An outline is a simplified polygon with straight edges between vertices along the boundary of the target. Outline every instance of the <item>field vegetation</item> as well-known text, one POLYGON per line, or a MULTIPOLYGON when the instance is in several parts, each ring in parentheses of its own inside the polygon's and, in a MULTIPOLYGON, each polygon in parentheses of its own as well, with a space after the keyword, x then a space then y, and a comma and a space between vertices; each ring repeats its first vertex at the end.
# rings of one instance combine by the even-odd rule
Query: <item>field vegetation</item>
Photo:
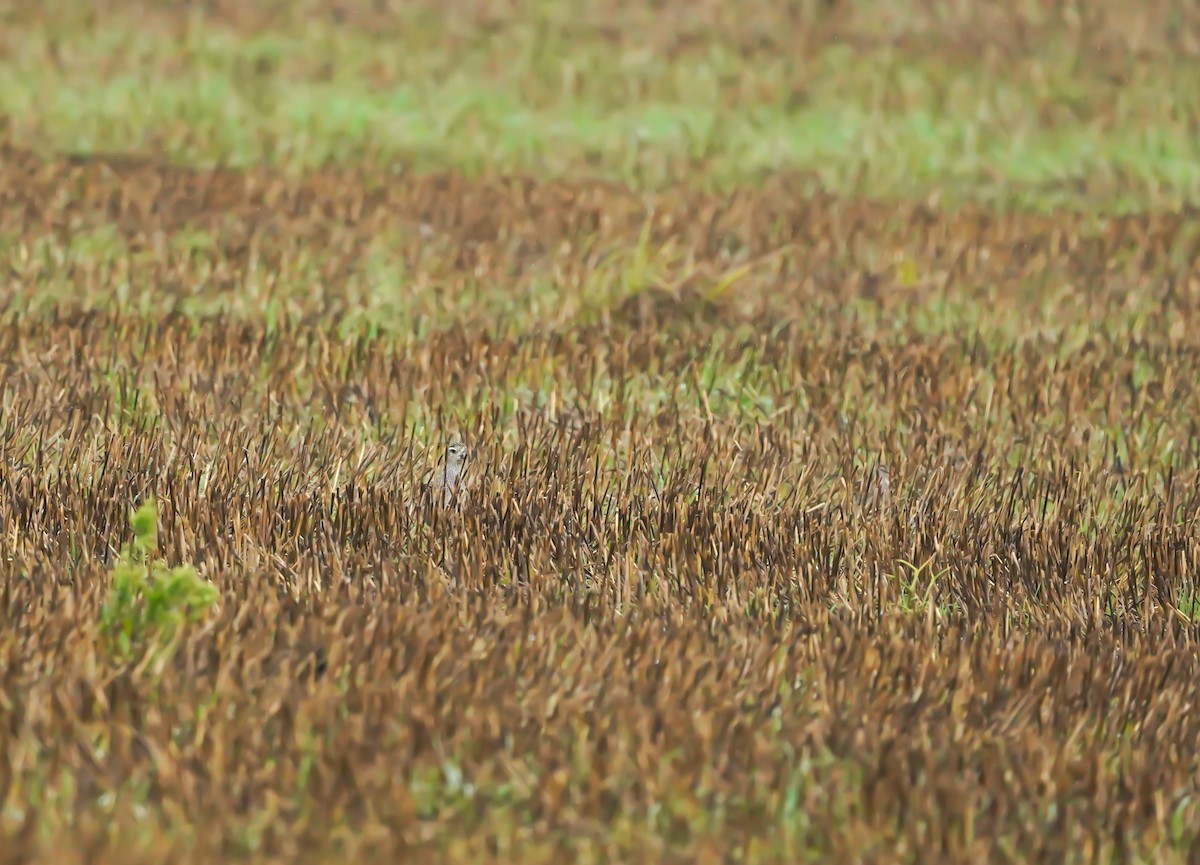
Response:
POLYGON ((0 862, 897 863, 1200 862, 1200 375, 1200 14, 1185 0, 1091 0, 1055 4, 993 0, 597 0, 75 2, 0 4, 0 862), (463 485, 449 508, 420 493, 455 434, 471 448, 463 485))

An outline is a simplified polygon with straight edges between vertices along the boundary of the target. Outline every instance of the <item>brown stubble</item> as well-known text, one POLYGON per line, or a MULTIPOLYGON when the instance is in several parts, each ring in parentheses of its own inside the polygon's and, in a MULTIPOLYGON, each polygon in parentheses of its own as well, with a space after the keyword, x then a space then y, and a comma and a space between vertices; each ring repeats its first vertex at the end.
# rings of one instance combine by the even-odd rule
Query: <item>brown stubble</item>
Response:
POLYGON ((1028 55, 1049 44, 1066 45, 1088 58, 1089 67, 1118 71, 1145 57, 1170 55, 1194 57, 1200 49, 1200 17, 1192 5, 1181 0, 1100 0, 1031 7, 994 0, 949 3, 944 0, 908 0, 881 7, 872 0, 833 0, 803 4, 753 0, 732 4, 718 0, 668 0, 649 5, 628 0, 606 0, 581 7, 565 3, 532 8, 505 0, 422 0, 418 2, 362 4, 351 0, 258 0, 252 4, 235 0, 209 0, 201 6, 183 3, 148 3, 143 0, 102 0, 81 8, 68 3, 0 3, 10 22, 28 26, 31 22, 68 15, 94 22, 131 22, 183 35, 198 20, 242 35, 301 30, 305 27, 340 28, 378 38, 394 39, 416 31, 437 33, 452 52, 477 43, 481 35, 494 39, 530 29, 531 18, 553 23, 561 37, 581 44, 644 45, 673 60, 685 55, 704 56, 711 48, 715 35, 747 57, 786 56, 838 41, 858 49, 887 46, 954 61, 984 57, 999 63, 1028 55))
MULTIPOLYGON (((114 261, 81 261, 53 274, 72 290, 60 299, 90 304, 111 294, 111 279, 127 278, 159 302, 227 298, 259 271, 267 272, 265 298, 286 294, 293 315, 332 328, 349 310, 337 290, 288 291, 277 284, 303 254, 319 248, 318 288, 358 275, 364 253, 381 234, 391 242, 387 252, 417 275, 418 286, 434 280, 445 293, 474 290, 483 277, 501 275, 522 290, 533 276, 551 278, 570 294, 583 290, 594 273, 637 244, 641 232, 667 269, 658 283, 611 312, 604 321, 667 325, 673 316, 727 323, 729 310, 698 301, 697 290, 742 267, 756 292, 734 292, 749 310, 776 314, 788 328, 799 310, 840 311, 853 299, 868 301, 885 311, 947 298, 1053 315, 1065 322, 1101 320, 1150 290, 1162 295, 1163 308, 1150 307, 1150 322, 1170 329, 1172 338, 1189 331, 1196 304, 1195 243, 1191 211, 1107 216, 1069 210, 1040 215, 968 205, 947 210, 928 203, 842 199, 819 192, 808 176, 779 174, 757 189, 705 195, 680 184, 649 197, 605 181, 536 180, 518 175, 470 179, 454 172, 325 171, 293 183, 270 171, 192 170, 142 158, 96 156, 46 164, 28 152, 6 145, 0 165, 5 192, 0 202, 0 230, 29 242, 39 239, 67 243, 75 234, 101 228, 117 233, 129 250, 114 261), (220 253, 168 246, 169 237, 186 229, 206 232, 220 253), (920 262, 917 282, 899 279, 900 260, 920 262)), ((14 256, 6 295, 25 294, 25 280, 45 277, 49 266, 30 252, 14 256)))
POLYGON ((91 846, 213 859, 258 849, 280 859, 404 855, 428 847, 468 861, 511 861, 506 846, 563 855, 585 843, 613 857, 650 861, 732 847, 807 819, 803 847, 811 858, 976 861, 1003 843, 1027 860, 1160 844, 1195 775, 1196 628, 1170 607, 1195 586, 1195 262, 1183 217, 998 214, 807 195, 801 178, 719 198, 679 187, 654 195, 652 242, 689 251, 647 290, 598 315, 445 315, 423 335, 397 330, 378 340, 336 332, 338 289, 376 232, 395 232, 395 254, 454 292, 475 281, 519 291, 528 273, 553 273, 567 295, 583 292, 604 257, 636 245, 647 211, 644 196, 608 184, 440 174, 391 183, 331 171, 292 182, 265 172, 198 174, 157 164, 48 163, 8 150, 0 227, 30 239, 111 224, 139 253, 97 271, 15 259, 6 300, 51 275, 75 290, 49 313, 5 316, 0 501, 3 665, 0 784, 20 810, 4 814, 22 849, 84 858, 91 846), (223 592, 219 613, 190 636, 162 676, 104 657, 94 639, 109 561, 127 535, 129 505, 149 493, 159 498, 164 556, 193 563, 223 592), (943 297, 965 297, 1034 323, 1045 308, 1023 290, 1046 279, 1067 284, 1050 320, 1097 326, 1089 341, 1065 353, 1031 325, 1024 338, 920 329, 904 316, 943 297), (238 292, 252 266, 286 274, 303 244, 317 247, 327 291, 289 290, 290 311, 271 329, 253 312, 194 321, 168 310, 175 295, 238 292), (467 496, 450 510, 412 508, 420 481, 455 423, 472 448, 467 496), (1153 442, 1121 462, 1100 441, 1102 427, 1152 418, 1187 457, 1169 474, 1155 464, 1153 442), (726 369, 751 354, 776 373, 757 382, 774 404, 740 409, 734 382, 703 390, 709 353, 726 369), (197 225, 216 232, 214 279, 198 281, 196 260, 157 241, 197 225), (114 272, 132 276, 155 301, 146 315, 99 304, 114 272), (432 799, 420 781, 450 761, 477 793, 432 799), (754 267, 729 293, 705 299, 720 273, 745 262, 754 267), (921 280, 910 285, 884 264, 896 250, 918 263, 921 280), (39 798, 38 786, 74 778, 70 805, 39 798), (1130 296, 1147 311, 1135 332, 1122 313, 1130 296), (875 320, 846 311, 853 300, 886 314, 875 320), (888 496, 877 495, 879 461, 888 467, 888 496), (930 566, 912 579, 900 561, 930 566))

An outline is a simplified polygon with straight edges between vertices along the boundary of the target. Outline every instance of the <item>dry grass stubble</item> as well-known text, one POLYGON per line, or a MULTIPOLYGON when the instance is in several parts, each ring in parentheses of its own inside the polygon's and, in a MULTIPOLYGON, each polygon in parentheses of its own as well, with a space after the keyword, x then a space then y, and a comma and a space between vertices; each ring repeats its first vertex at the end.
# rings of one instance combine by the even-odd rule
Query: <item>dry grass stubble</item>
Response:
POLYGON ((6 300, 19 305, 30 285, 54 286, 77 312, 7 316, 0 332, 0 530, 10 553, 1 564, 0 816, 14 859, 37 848, 83 859, 99 848, 178 856, 383 857, 428 848, 470 861, 550 860, 570 850, 652 862, 744 847, 765 859, 973 861, 1004 844, 1019 858, 1064 861, 1157 848, 1183 859, 1195 822, 1197 627, 1189 621, 1197 560, 1195 251, 1182 218, 994 215, 799 197, 787 184, 723 200, 675 189, 655 197, 651 271, 606 308, 453 315, 440 298, 470 285, 488 302, 553 272, 568 303, 642 237, 646 209, 621 188, 519 179, 414 178, 382 192, 367 178, 192 174, 149 163, 131 168, 48 164, 9 152, 0 230, 16 232, 6 300), (161 502, 163 555, 195 564, 223 592, 219 615, 192 633, 161 677, 98 653, 94 633, 113 552, 127 538, 130 503, 152 493, 161 502), (431 285, 423 324, 369 337, 337 292, 380 231, 401 238, 392 253, 431 285), (446 513, 407 507, 452 426, 473 445, 467 497, 446 513), (170 310, 186 297, 232 298, 263 270, 277 273, 281 316, 270 324, 251 308, 198 321, 170 310), (114 225, 127 250, 112 256, 35 254, 99 224, 114 225), (324 288, 288 280, 306 243, 324 288), (209 252, 186 251, 170 241, 201 226, 216 236, 209 252), (747 263, 749 272, 719 298, 706 295, 723 273, 747 263), (889 496, 868 483, 877 461, 888 467, 889 496), (118 275, 135 287, 126 299, 106 294, 118 275), (998 316, 973 329, 970 301, 998 316))

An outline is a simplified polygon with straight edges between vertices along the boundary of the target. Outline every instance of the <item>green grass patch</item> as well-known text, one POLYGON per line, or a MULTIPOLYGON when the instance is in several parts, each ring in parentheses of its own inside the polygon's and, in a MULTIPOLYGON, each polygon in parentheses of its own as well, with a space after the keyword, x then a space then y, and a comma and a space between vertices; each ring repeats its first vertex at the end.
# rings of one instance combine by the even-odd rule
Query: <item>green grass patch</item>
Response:
POLYGON ((716 39, 710 50, 669 59, 632 40, 615 45, 593 38, 566 38, 534 16, 529 26, 508 29, 492 40, 456 36, 435 20, 397 39, 372 39, 349 30, 304 28, 241 37, 196 20, 183 37, 111 23, 88 27, 70 18, 11 34, 0 70, 0 104, 17 140, 58 151, 153 151, 186 163, 275 164, 299 170, 330 162, 388 164, 398 159, 476 171, 499 166, 554 173, 585 169, 649 187, 697 172, 707 186, 748 182, 781 168, 810 170, 831 190, 887 196, 942 190, 946 195, 1048 205, 1078 200, 1081 188, 1117 207, 1178 203, 1200 191, 1200 147, 1189 106, 1200 72, 1165 60, 1138 64, 1121 84, 1053 54, 1033 56, 1000 69, 986 63, 958 64, 887 48, 856 50, 833 44, 805 58, 772 54, 748 58, 716 39))

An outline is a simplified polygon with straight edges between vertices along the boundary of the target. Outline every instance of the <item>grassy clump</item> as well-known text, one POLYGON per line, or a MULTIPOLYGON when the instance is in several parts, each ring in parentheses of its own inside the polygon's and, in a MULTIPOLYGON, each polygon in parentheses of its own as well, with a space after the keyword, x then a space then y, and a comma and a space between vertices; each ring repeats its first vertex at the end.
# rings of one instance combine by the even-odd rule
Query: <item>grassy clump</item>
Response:
POLYGON ((100 629, 108 648, 116 658, 125 661, 148 653, 161 663, 174 652, 186 624, 200 622, 217 601, 220 594, 213 585, 199 576, 191 564, 171 566, 157 555, 157 505, 150 499, 131 513, 132 540, 124 546, 112 570, 108 596, 101 613, 100 629))

